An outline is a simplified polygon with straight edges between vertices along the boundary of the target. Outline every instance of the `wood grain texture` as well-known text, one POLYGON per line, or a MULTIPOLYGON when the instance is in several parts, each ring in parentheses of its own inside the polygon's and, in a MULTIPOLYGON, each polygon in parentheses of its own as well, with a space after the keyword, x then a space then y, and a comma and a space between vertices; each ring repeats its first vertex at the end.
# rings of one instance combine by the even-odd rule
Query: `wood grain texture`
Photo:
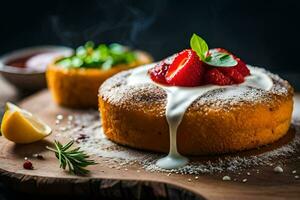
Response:
MULTIPOLYGON (((154 199, 158 197, 170 199, 299 199, 300 195, 300 180, 296 180, 291 172, 293 170, 300 172, 300 159, 297 159, 300 153, 294 158, 288 160, 284 160, 284 173, 280 174, 275 174, 272 167, 255 167, 260 170, 259 174, 254 173, 250 176, 245 175, 246 171, 241 175, 238 176, 239 181, 235 182, 234 181, 226 182, 221 180, 225 173, 208 174, 199 175, 197 180, 191 175, 183 175, 173 174, 169 176, 164 173, 141 171, 137 173, 137 166, 128 166, 128 171, 122 170, 112 169, 105 163, 100 158, 94 157, 99 164, 94 166, 90 166, 91 174, 85 177, 73 176, 59 169, 57 160, 52 153, 45 150, 45 146, 51 144, 52 138, 50 137, 43 141, 27 145, 17 145, 1 137, 0 140, 0 177, 1 181, 19 191, 37 194, 62 194, 66 195, 71 194, 98 196, 109 198, 136 199, 154 199), (25 156, 29 156, 40 151, 44 156, 45 160, 40 160, 32 159, 35 169, 33 170, 26 170, 21 167, 25 156), (241 183, 242 178, 248 178, 247 183, 241 183)), ((21 106, 36 114, 49 124, 53 126, 55 122, 55 116, 58 114, 79 113, 85 111, 71 110, 59 107, 52 103, 50 95, 48 91, 43 91, 22 101, 21 106)), ((297 105, 296 105, 294 117, 299 116, 299 109, 298 104, 300 99, 297 95, 296 99, 297 105)), ((236 178, 237 174, 230 173, 225 174, 236 178)))

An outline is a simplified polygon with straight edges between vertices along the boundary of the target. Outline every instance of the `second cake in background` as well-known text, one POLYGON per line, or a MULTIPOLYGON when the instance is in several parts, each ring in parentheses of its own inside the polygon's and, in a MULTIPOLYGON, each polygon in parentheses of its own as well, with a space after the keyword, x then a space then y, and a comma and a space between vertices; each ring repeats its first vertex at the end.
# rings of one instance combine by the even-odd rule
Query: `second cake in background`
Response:
POLYGON ((74 108, 96 108, 98 104, 97 98, 99 86, 108 78, 121 71, 152 62, 152 57, 147 53, 140 51, 133 51, 119 44, 104 45, 104 44, 96 46, 92 42, 87 42, 84 46, 77 47, 75 54, 69 57, 64 57, 56 60, 51 64, 49 66, 46 73, 48 86, 52 94, 54 101, 59 105, 74 108))

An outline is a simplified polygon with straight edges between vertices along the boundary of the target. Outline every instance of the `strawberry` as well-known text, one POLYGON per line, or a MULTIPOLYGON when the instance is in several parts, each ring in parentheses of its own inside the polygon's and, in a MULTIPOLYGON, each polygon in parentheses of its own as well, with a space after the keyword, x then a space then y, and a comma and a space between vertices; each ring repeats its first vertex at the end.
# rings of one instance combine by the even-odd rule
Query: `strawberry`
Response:
POLYGON ((201 84, 203 75, 204 73, 204 69, 203 65, 195 51, 191 49, 186 49, 181 52, 176 56, 174 60, 170 65, 169 69, 166 74, 166 81, 169 85, 182 86, 192 87, 193 86, 197 86, 201 84))
POLYGON ((209 50, 212 51, 216 51, 218 52, 231 54, 235 60, 236 60, 238 64, 237 65, 232 68, 234 68, 241 74, 245 77, 246 76, 250 75, 250 72, 245 63, 241 59, 237 57, 227 50, 222 48, 217 48, 209 50))
POLYGON ((212 68, 212 69, 207 70, 204 76, 204 79, 206 84, 223 85, 230 85, 235 83, 230 79, 230 78, 226 76, 216 68, 212 68))
POLYGON ((235 67, 244 77, 250 75, 250 71, 244 62, 239 58, 237 58, 234 56, 235 59, 238 63, 235 67))
MULTIPOLYGON (((217 67, 215 68, 225 76, 231 79, 232 84, 238 84, 244 82, 244 77, 250 75, 250 72, 245 63, 239 58, 238 58, 234 55, 225 49, 219 48, 214 48, 216 49, 211 49, 210 52, 215 51, 217 52, 231 54, 236 61, 237 61, 237 65, 233 67, 217 67)), ((225 82, 227 82, 226 80, 225 82)))
POLYGON ((240 83, 244 82, 244 76, 236 69, 236 65, 235 67, 218 67, 217 69, 221 72, 226 76, 231 79, 234 83, 240 83))
POLYGON ((225 85, 238 84, 244 82, 244 77, 250 75, 250 72, 245 63, 239 58, 233 55, 228 51, 224 49, 220 48, 209 50, 208 55, 213 51, 231 54, 238 64, 233 67, 216 67, 210 66, 202 62, 195 52, 191 49, 187 49, 171 57, 160 62, 153 68, 149 70, 149 74, 152 80, 158 83, 177 86, 190 86, 188 87, 197 86, 204 84, 225 85))
POLYGON ((148 73, 149 73, 152 80, 159 83, 163 84, 167 84, 165 76, 169 68, 169 66, 164 60, 155 65, 155 67, 150 69, 148 73))

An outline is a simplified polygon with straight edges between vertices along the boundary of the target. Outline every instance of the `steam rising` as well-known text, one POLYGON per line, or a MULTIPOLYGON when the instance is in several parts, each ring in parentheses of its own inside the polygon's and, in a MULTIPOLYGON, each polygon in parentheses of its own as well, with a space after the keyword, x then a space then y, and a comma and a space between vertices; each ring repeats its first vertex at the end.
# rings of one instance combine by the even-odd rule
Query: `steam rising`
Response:
POLYGON ((135 46, 139 43, 140 37, 144 31, 150 29, 152 24, 157 20, 157 16, 165 6, 166 0, 158 1, 139 2, 113 0, 111 1, 98 1, 85 5, 60 5, 61 9, 57 14, 51 16, 50 19, 53 31, 65 45, 77 46, 88 40, 96 41, 96 43, 105 42, 103 43, 119 42, 131 46, 135 46))

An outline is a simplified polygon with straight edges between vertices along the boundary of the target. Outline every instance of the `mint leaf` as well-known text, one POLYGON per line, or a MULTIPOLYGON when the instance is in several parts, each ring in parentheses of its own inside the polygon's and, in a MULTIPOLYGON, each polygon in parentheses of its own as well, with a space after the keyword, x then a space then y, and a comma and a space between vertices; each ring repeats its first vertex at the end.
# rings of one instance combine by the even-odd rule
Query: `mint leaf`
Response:
POLYGON ((238 64, 236 60, 234 59, 232 55, 226 53, 214 51, 210 51, 210 56, 206 57, 204 61, 206 63, 209 65, 219 67, 232 67, 237 65, 238 64))
POLYGON ((190 44, 191 48, 195 51, 200 58, 200 59, 204 61, 206 57, 206 54, 208 50, 208 46, 206 42, 201 37, 194 33, 192 36, 191 41, 190 39, 190 44))
POLYGON ((226 59, 231 55, 227 54, 224 53, 224 55, 220 57, 220 60, 222 60, 226 59))
POLYGON ((207 43, 201 37, 194 33, 191 38, 190 43, 191 48, 195 51, 202 61, 208 64, 209 65, 217 67, 232 67, 237 65, 238 64, 231 54, 226 53, 222 52, 219 52, 215 50, 210 50, 210 55, 207 55, 208 50, 209 51, 207 43))

